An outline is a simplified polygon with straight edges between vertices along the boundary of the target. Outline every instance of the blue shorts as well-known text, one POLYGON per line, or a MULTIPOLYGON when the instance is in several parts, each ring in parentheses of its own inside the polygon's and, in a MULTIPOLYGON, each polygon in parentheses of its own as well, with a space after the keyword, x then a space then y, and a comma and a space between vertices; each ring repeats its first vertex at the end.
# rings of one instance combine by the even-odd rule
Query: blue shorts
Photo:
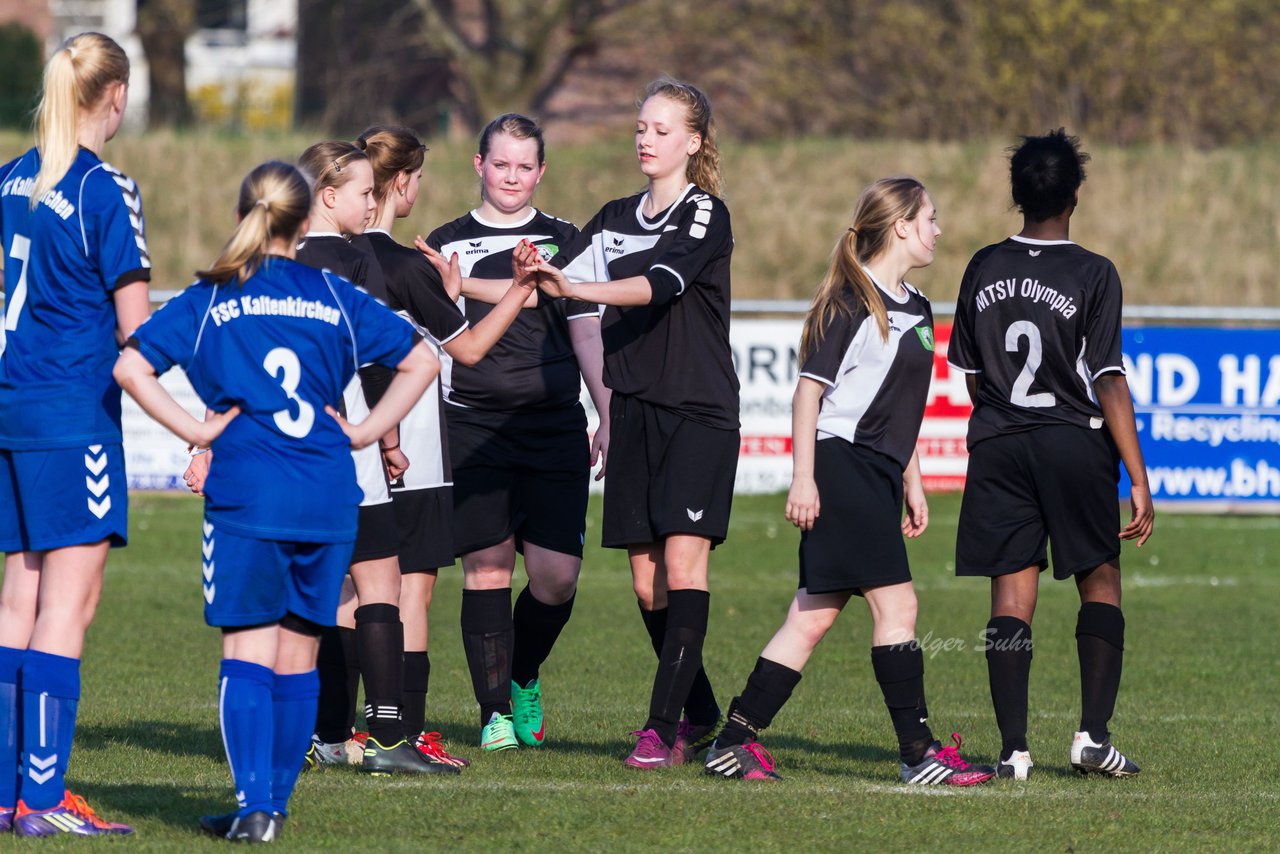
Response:
POLYGON ((317 543, 253 539, 220 530, 206 518, 203 524, 202 551, 202 584, 206 624, 217 627, 245 627, 273 623, 291 613, 323 626, 334 626, 343 581, 351 562, 353 542, 317 543))
POLYGON ((128 497, 122 444, 117 443, 58 450, 0 450, 0 552, 39 551, 96 543, 106 539, 115 547, 126 545, 128 497))

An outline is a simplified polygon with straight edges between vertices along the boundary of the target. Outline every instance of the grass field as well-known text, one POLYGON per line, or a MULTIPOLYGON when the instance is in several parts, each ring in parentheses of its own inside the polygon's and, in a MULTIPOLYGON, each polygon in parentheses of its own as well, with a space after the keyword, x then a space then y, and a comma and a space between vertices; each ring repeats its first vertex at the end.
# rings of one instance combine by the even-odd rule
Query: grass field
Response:
MULTIPOLYGON (((691 766, 648 775, 623 768, 628 730, 643 723, 654 663, 620 554, 589 547, 575 615, 543 673, 550 743, 543 749, 482 755, 475 749, 476 715, 459 641, 460 572, 442 572, 433 609, 433 672, 427 717, 473 765, 459 779, 377 780, 343 768, 302 776, 281 847, 293 850, 601 851, 866 850, 1168 851, 1273 849, 1280 820, 1275 744, 1278 719, 1274 632, 1280 618, 1280 519, 1163 515, 1152 541, 1139 553, 1126 548, 1127 666, 1113 729, 1117 744, 1143 766, 1143 774, 1127 780, 1077 779, 1068 769, 1067 751, 1080 707, 1073 630, 1077 599, 1069 585, 1044 582, 1037 623, 1029 737, 1037 771, 1026 784, 1001 781, 973 790, 909 789, 897 783, 893 734, 869 665, 868 614, 856 600, 815 657, 793 699, 764 738, 786 780, 780 786, 716 780, 691 766)), ((111 557, 103 602, 88 641, 79 732, 69 780, 105 816, 137 826, 132 848, 187 851, 226 845, 197 835, 195 817, 230 807, 231 789, 216 723, 217 634, 202 624, 198 565, 200 501, 190 497, 145 495, 134 499, 131 546, 111 557)), ((930 530, 912 548, 926 654, 931 723, 939 736, 959 729, 969 756, 992 762, 999 747, 977 635, 986 622, 987 584, 950 573, 959 500, 935 495, 930 530)), ((740 689, 759 651, 778 625, 794 587, 796 533, 782 520, 780 496, 738 498, 729 542, 714 554, 707 668, 724 704, 740 689)), ((593 499, 587 542, 598 542, 598 501, 593 499)), ((81 848, 80 840, 41 846, 81 848)))

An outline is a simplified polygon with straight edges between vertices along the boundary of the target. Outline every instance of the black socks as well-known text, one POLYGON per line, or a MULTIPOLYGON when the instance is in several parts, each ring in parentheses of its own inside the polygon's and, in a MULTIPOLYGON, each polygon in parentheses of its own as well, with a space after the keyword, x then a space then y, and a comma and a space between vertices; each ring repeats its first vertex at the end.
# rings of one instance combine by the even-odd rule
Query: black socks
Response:
POLYGON ((707 627, 709 608, 709 592, 687 589, 668 591, 667 624, 652 692, 649 718, 643 728, 655 730, 669 748, 674 745, 680 715, 696 677, 702 668, 702 647, 707 627))
POLYGON ((358 685, 360 677, 359 660, 355 630, 343 627, 328 627, 322 632, 317 666, 320 680, 320 692, 315 732, 323 742, 333 744, 344 742, 351 737, 355 720, 358 685))
POLYGON ((760 730, 767 728, 790 697, 801 678, 801 673, 781 664, 762 657, 758 659, 741 695, 733 699, 724 729, 716 738, 716 747, 722 748, 746 743, 755 739, 760 730))
POLYGON ((1107 725, 1113 713, 1121 676, 1125 625, 1121 609, 1113 605, 1097 602, 1084 602, 1078 612, 1076 638, 1081 677, 1082 708, 1080 730, 1087 731, 1094 742, 1101 744, 1109 737, 1107 725))
POLYGON ((879 684, 899 742, 901 761, 910 766, 918 765, 934 740, 927 723, 928 714, 924 688, 924 658, 920 646, 913 642, 871 647, 871 658, 874 674, 879 684))
POLYGON ((462 639, 476 699, 480 706, 481 726, 486 725, 494 712, 510 716, 513 633, 514 635, 510 587, 498 589, 482 590, 463 589, 461 620, 462 639))
POLYGON ((357 640, 361 670, 365 687, 365 718, 371 737, 384 746, 392 746, 402 739, 403 731, 400 715, 400 709, 403 696, 403 628, 398 607, 390 604, 376 603, 360 606, 355 612, 357 640))
POLYGON ((537 600, 527 585, 516 599, 513 613, 514 647, 511 663, 511 680, 523 688, 538 677, 541 664, 545 662, 572 613, 574 597, 559 605, 549 605, 537 600))
MULTIPOLYGON (((685 701, 685 711, 692 725, 701 727, 713 725, 719 720, 720 710, 711 685, 704 669, 700 667, 690 688, 688 697, 685 701)), ((655 653, 660 656, 665 638, 669 608, 647 611, 641 606, 641 613, 655 653)))
POLYGON ((402 716, 403 731, 406 739, 412 740, 420 735, 425 729, 425 710, 430 674, 430 660, 428 651, 406 652, 403 659, 403 676, 404 694, 402 716))
POLYGON ((990 689, 995 713, 1002 740, 1001 760, 1008 759, 1013 750, 1026 751, 1028 747, 1026 737, 1027 728, 1029 675, 1033 650, 1031 626, 1016 617, 1000 616, 991 619, 987 625, 985 651, 988 667, 990 689))

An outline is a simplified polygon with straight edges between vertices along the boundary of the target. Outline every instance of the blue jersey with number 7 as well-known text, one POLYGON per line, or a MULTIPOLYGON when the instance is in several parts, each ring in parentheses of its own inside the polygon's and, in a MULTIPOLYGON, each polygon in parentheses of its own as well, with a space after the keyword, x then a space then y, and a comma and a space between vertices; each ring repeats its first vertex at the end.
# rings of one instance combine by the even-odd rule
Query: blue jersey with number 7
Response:
POLYGON ((354 539, 360 492, 356 482, 349 441, 325 407, 338 408, 344 389, 360 365, 374 363, 395 367, 413 347, 417 336, 411 325, 343 277, 271 255, 245 284, 197 282, 154 314, 134 335, 140 352, 160 375, 174 365, 182 366, 205 405, 219 412, 237 404, 242 412, 213 444, 214 460, 205 488, 207 518, 223 529, 257 539, 309 542, 342 542, 354 539))

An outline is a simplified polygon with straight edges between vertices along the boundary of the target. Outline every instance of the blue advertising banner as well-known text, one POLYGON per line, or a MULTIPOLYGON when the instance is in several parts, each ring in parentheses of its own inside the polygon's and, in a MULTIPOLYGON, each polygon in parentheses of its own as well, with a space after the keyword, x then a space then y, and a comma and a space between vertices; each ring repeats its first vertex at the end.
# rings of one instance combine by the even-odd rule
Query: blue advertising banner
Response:
MULTIPOLYGON (((1137 425, 1154 500, 1161 503, 1200 504, 1213 509, 1259 510, 1280 502, 1280 329, 1229 329, 1194 327, 1140 327, 1123 330, 1124 361, 1137 417, 1137 425)), ((1129 480, 1122 478, 1121 495, 1128 495, 1129 480)))

